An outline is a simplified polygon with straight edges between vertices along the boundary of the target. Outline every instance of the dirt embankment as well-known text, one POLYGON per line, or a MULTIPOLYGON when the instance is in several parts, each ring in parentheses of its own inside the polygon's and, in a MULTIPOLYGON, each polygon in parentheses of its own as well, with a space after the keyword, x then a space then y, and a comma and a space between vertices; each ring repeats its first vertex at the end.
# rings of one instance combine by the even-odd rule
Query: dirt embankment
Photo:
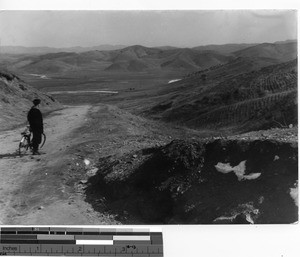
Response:
POLYGON ((0 110, 1 108, 0 117, 0 131, 12 129, 21 124, 25 124, 27 120, 27 111, 31 108, 33 99, 37 98, 41 99, 41 107, 45 115, 55 110, 62 109, 62 105, 58 102, 51 96, 32 87, 27 84, 22 80, 12 73, 6 72, 0 70, 0 110))
POLYGON ((298 155, 296 142, 297 138, 297 129, 265 131, 233 137, 198 141, 175 140, 164 146, 147 148, 125 154, 121 157, 111 156, 100 158, 97 166, 98 170, 97 174, 89 179, 90 184, 86 190, 87 197, 96 209, 105 207, 115 212, 123 223, 129 223, 133 221, 144 223, 187 223, 192 224, 247 223, 292 223, 298 221, 297 190, 298 169, 297 164, 298 155), (96 203, 95 199, 101 202, 96 203))

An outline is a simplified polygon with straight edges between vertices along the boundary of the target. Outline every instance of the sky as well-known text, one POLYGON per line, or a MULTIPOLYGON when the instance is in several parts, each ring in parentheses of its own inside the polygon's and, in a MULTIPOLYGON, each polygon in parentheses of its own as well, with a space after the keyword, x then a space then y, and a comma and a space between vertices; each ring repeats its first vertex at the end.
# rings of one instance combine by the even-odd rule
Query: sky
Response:
POLYGON ((297 38, 297 12, 292 10, 227 10, 187 11, 183 10, 175 11, 29 11, 0 11, 0 38, 2 46, 7 45, 34 47, 40 46, 57 47, 66 47, 79 46, 86 47, 106 44, 117 45, 142 45, 150 47, 159 46, 193 47, 201 45, 235 43, 257 43, 281 41, 297 38))

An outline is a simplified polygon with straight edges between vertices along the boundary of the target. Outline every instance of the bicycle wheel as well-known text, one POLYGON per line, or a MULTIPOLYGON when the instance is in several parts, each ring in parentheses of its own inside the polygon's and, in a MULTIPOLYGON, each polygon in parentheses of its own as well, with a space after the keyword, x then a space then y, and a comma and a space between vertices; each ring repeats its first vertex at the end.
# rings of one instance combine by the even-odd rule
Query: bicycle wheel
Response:
POLYGON ((23 136, 19 144, 19 149, 18 147, 19 155, 24 154, 26 153, 29 148, 29 143, 26 137, 24 136, 23 136))

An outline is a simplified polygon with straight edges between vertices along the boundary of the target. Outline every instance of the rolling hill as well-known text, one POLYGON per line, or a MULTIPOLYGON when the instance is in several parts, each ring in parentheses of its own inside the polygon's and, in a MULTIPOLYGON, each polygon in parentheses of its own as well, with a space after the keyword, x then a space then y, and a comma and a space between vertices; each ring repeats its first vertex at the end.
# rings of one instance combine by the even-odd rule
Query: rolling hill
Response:
POLYGON ((135 72, 154 71, 159 72, 178 71, 181 73, 190 73, 212 68, 229 63, 236 66, 237 70, 246 68, 258 69, 266 66, 288 61, 296 58, 297 52, 296 42, 289 42, 267 43, 257 45, 245 44, 234 44, 217 46, 213 45, 204 47, 188 48, 174 48, 170 47, 152 48, 136 45, 115 50, 107 51, 101 51, 95 50, 77 53, 75 52, 67 52, 51 53, 40 55, 22 55, 18 60, 16 57, 8 59, 8 68, 16 73, 55 74, 78 70, 82 71, 91 69, 100 71, 119 72, 135 72), (234 51, 238 49, 242 50, 234 51))
MULTIPOLYGON (((272 50, 276 55, 276 57, 279 53, 283 54, 287 54, 288 51, 293 55, 296 51, 297 45, 297 40, 286 40, 284 41, 279 41, 272 43, 265 43, 259 44, 255 43, 249 44, 244 43, 236 44, 228 44, 218 45, 214 44, 194 47, 192 49, 200 51, 214 51, 224 55, 229 55, 253 57, 262 57, 275 58, 272 55, 272 50), (268 56, 262 56, 266 54, 268 56)), ((290 57, 286 59, 293 59, 296 57, 290 57)))
POLYGON ((172 68, 174 69, 187 67, 187 70, 194 70, 205 69, 209 67, 221 64, 227 63, 231 58, 220 54, 216 52, 212 51, 199 51, 191 49, 188 49, 184 48, 186 49, 182 49, 179 51, 172 51, 174 52, 170 57, 169 56, 165 62, 160 65, 163 67, 172 68))
POLYGON ((153 100, 154 105, 143 113, 153 118, 160 119, 170 122, 182 124, 195 128, 231 128, 236 131, 245 132, 253 130, 266 129, 273 127, 282 127, 291 124, 297 124, 297 59, 291 61, 275 65, 268 66, 260 69, 238 74, 232 72, 232 67, 227 68, 228 64, 219 66, 205 73, 205 77, 200 73, 171 84, 165 85, 153 100), (222 74, 232 74, 227 76, 222 74))
POLYGON ((278 63, 283 62, 285 62, 296 58, 297 48, 297 42, 289 42, 285 43, 281 42, 283 43, 273 43, 275 44, 265 43, 257 45, 238 51, 234 52, 233 54, 238 57, 258 58, 271 59, 276 60, 278 63))
POLYGON ((17 76, 11 73, 4 71, 0 71, 0 106, 1 110, 0 117, 0 130, 6 130, 18 125, 23 124, 27 121, 27 111, 31 108, 33 99, 37 98, 41 99, 41 110, 45 113, 61 108, 61 105, 53 98, 49 95, 39 91, 28 85, 24 81, 20 80, 17 76))
POLYGON ((221 54, 228 55, 232 54, 232 53, 249 47, 257 45, 258 44, 229 44, 217 45, 211 44, 213 45, 198 46, 193 48, 194 50, 205 51, 209 50, 210 51, 215 51, 220 53, 221 54))
POLYGON ((150 70, 163 71, 170 71, 179 70, 185 72, 190 72, 207 68, 214 65, 224 64, 233 58, 226 56, 213 51, 201 51, 190 49, 180 48, 163 50, 158 48, 150 48, 136 45, 119 50, 107 51, 92 51, 80 53, 71 53, 67 52, 53 53, 35 56, 22 56, 19 60, 15 60, 9 64, 9 67, 16 72, 46 74, 57 73, 61 73, 72 70, 80 70, 96 68, 100 71, 124 71, 137 72, 150 70))

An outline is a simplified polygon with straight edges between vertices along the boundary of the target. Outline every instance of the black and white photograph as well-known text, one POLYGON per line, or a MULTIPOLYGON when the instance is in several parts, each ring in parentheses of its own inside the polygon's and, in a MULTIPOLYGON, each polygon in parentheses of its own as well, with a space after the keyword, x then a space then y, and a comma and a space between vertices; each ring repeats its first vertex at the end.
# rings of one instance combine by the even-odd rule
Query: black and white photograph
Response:
POLYGON ((49 10, 7 10, 0 13, 0 225, 155 225, 188 224, 192 225, 257 224, 298 224, 298 117, 297 10, 249 10, 83 10, 79 11, 49 10))

